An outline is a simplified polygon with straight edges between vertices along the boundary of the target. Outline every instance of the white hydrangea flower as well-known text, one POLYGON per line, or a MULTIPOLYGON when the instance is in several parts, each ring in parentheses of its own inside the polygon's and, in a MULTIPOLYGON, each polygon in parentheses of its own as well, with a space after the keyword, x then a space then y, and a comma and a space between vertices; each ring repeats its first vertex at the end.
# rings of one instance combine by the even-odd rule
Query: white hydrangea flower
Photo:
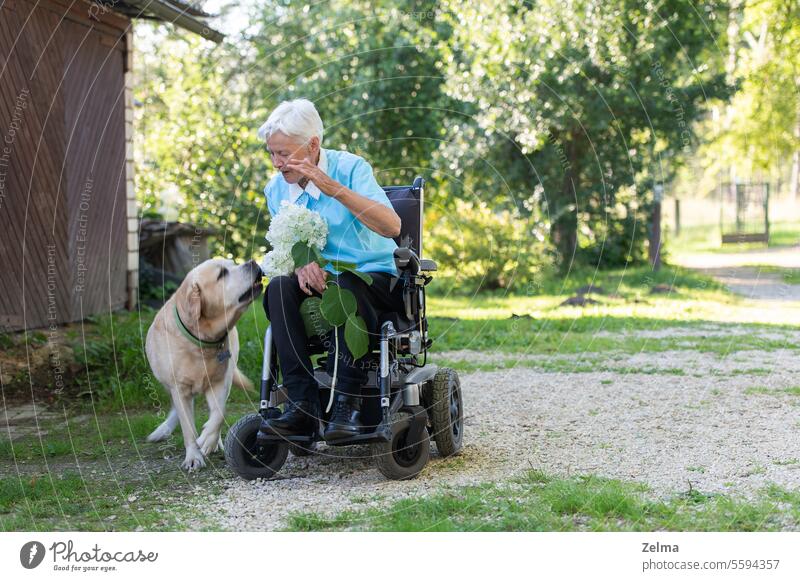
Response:
POLYGON ((268 278, 291 274, 295 268, 291 252, 293 245, 300 241, 305 242, 321 251, 326 244, 328 233, 328 224, 320 214, 305 207, 283 200, 276 216, 272 219, 266 238, 273 248, 264 258, 261 264, 261 269, 268 278))

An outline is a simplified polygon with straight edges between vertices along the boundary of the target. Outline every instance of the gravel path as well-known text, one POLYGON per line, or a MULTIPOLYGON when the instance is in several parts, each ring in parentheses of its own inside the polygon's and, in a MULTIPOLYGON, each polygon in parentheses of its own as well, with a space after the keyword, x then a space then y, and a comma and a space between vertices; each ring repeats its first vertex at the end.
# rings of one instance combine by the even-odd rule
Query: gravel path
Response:
POLYGON ((800 246, 784 248, 770 248, 732 253, 700 253, 676 257, 677 262, 682 266, 693 269, 715 278, 724 284, 733 292, 751 299, 764 300, 800 301, 800 285, 786 283, 781 274, 761 272, 757 265, 764 265, 795 269, 800 268, 800 246))
POLYGON ((800 301, 800 285, 787 283, 780 274, 762 272, 756 267, 739 266, 739 267, 705 268, 700 270, 703 274, 711 276, 726 285, 730 291, 751 299, 762 300, 800 301))
MULTIPOLYGON (((705 492, 718 492, 751 496, 769 482, 796 489, 800 484, 800 431, 798 427, 799 397, 783 390, 796 387, 800 361, 795 350, 739 352, 723 359, 712 354, 683 351, 639 354, 612 358, 623 369, 648 369, 648 373, 602 372, 574 373, 549 373, 530 367, 461 374, 466 413, 465 447, 461 456, 441 460, 432 450, 432 460, 420 477, 410 482, 386 481, 373 465, 366 447, 324 448, 325 457, 290 458, 277 480, 253 483, 231 478, 220 496, 196 501, 192 507, 202 515, 198 521, 185 524, 231 530, 271 530, 285 526, 288 514, 297 511, 333 515, 343 510, 385 505, 395 498, 417 498, 453 486, 506 479, 533 467, 555 475, 592 474, 648 483, 656 496, 665 497, 693 488, 705 492), (678 376, 658 370, 684 368, 703 377, 678 376)), ((462 352, 463 358, 474 358, 475 352, 462 352)))

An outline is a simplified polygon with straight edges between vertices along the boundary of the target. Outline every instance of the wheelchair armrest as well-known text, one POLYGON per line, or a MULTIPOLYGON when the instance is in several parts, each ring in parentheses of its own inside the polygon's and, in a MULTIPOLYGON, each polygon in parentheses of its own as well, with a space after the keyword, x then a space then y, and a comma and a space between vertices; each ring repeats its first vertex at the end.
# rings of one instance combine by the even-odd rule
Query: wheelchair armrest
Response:
POLYGON ((414 251, 407 247, 399 247, 394 250, 394 261, 399 271, 411 268, 410 269, 412 274, 416 275, 420 268, 420 260, 414 252, 414 251))
POLYGON ((412 249, 405 247, 397 247, 394 252, 394 256, 395 264, 399 271, 410 268, 412 276, 421 271, 437 271, 437 266, 436 262, 430 259, 420 259, 412 249))
POLYGON ((437 271, 437 266, 436 262, 430 259, 420 259, 420 271, 437 271))

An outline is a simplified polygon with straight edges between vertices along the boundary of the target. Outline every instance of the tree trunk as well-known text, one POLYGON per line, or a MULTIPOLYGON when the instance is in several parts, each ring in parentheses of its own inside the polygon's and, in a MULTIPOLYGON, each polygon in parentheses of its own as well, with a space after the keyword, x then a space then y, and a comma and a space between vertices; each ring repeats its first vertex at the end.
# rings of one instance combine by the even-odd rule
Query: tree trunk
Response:
POLYGON ((575 211, 570 211, 561 216, 557 221, 553 223, 551 230, 552 240, 559 255, 559 260, 562 267, 566 266, 570 263, 574 256, 577 245, 577 221, 575 211))
POLYGON ((564 178, 555 210, 556 216, 551 227, 551 239, 558 253, 560 265, 563 269, 570 264, 574 257, 577 246, 577 202, 576 181, 578 174, 576 170, 577 152, 574 140, 571 140, 565 144, 567 162, 564 165, 564 178))
MULTIPOLYGON (((792 163, 790 185, 790 194, 792 202, 795 203, 798 201, 798 189, 800 186, 800 149, 795 149, 795 150, 792 156, 792 163)), ((800 109, 798 112, 798 119, 795 127, 794 134, 797 142, 800 141, 800 109)))
POLYGON ((651 225, 649 245, 648 249, 650 262, 654 271, 658 271, 661 266, 661 202, 658 198, 654 204, 651 219, 651 225))

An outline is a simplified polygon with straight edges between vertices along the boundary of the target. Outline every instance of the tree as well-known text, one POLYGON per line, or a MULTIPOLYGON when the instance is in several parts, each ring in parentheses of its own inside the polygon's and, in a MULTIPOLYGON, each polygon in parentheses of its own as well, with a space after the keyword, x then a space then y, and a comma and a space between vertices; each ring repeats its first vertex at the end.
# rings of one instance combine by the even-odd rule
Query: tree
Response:
POLYGON ((444 80, 434 64, 440 57, 440 44, 449 34, 449 28, 433 17, 434 2, 345 0, 305 5, 273 1, 263 3, 253 17, 256 31, 251 38, 254 50, 246 64, 250 90, 249 103, 251 110, 263 119, 281 100, 305 96, 315 103, 325 124, 325 147, 343 148, 366 157, 376 170, 381 183, 407 183, 430 168, 432 156, 441 138, 449 100, 441 89, 444 80))
POLYGON ((212 239, 213 253, 237 258, 262 254, 267 223, 262 191, 273 171, 255 131, 281 100, 305 96, 316 103, 325 124, 324 147, 345 148, 370 160, 381 184, 408 183, 418 174, 428 175, 440 140, 450 100, 441 89, 444 80, 436 67, 440 42, 450 31, 434 17, 431 2, 339 0, 322 5, 301 5, 272 0, 252 8, 250 36, 230 39, 218 47, 185 34, 160 27, 138 25, 136 96, 142 105, 137 112, 137 187, 144 214, 158 214, 169 197, 177 218, 216 228, 221 234, 212 239))
POLYGON ((683 1, 650 2, 581 0, 514 0, 504 4, 485 0, 467 5, 452 0, 448 5, 453 35, 447 46, 447 93, 471 105, 467 131, 460 125, 450 134, 455 145, 447 155, 456 177, 464 181, 495 183, 502 203, 519 203, 529 211, 538 204, 550 226, 551 238, 565 266, 578 252, 605 265, 643 259, 648 214, 655 182, 668 182, 691 144, 693 122, 701 113, 705 98, 725 92, 716 58, 709 50, 725 21, 716 4, 695 4, 683 1))
POLYGON ((777 173, 785 159, 792 158, 790 190, 796 197, 800 170, 800 4, 795 0, 748 0, 735 14, 735 23, 738 27, 731 46, 730 81, 737 89, 729 103, 718 103, 716 116, 703 125, 702 130, 708 137, 708 144, 701 149, 708 172, 714 176, 726 170, 739 177, 751 176, 758 173, 777 173))
POLYGON ((136 109, 135 121, 136 127, 137 193, 143 216, 164 216, 216 229, 218 234, 210 238, 212 254, 236 258, 261 254, 265 248, 266 217, 262 190, 268 176, 266 155, 256 147, 256 128, 248 117, 244 102, 246 92, 239 68, 237 50, 230 45, 217 46, 183 32, 140 24, 137 28, 137 58, 135 62, 135 96, 140 105, 136 109))

